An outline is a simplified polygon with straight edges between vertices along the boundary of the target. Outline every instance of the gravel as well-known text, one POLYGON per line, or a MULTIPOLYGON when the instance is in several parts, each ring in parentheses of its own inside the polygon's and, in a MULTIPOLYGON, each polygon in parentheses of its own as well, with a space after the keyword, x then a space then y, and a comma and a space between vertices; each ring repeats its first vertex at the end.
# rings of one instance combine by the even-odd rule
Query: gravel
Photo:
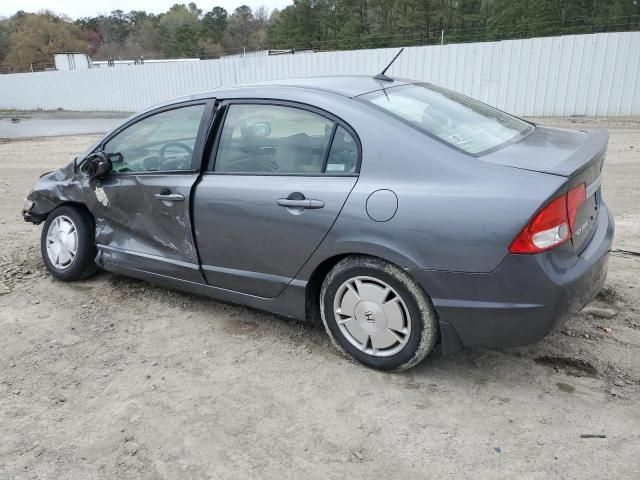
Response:
MULTIPOLYGON (((606 288, 598 300, 598 313, 581 313, 570 320, 565 329, 528 348, 466 351, 451 358, 431 358, 403 374, 382 374, 347 360, 335 350, 322 329, 105 273, 73 285, 54 281, 46 272, 39 255, 39 228, 23 222, 20 215, 23 198, 39 174, 67 162, 96 139, 92 135, 0 142, 0 377, 0 478, 221 478, 258 479, 405 478, 639 478, 640 402, 640 256, 613 253, 606 288), (607 437, 580 442, 584 433, 607 437)), ((603 192, 617 219, 616 249, 640 252, 640 148, 640 124, 637 119, 553 119, 546 122, 576 128, 609 127, 611 135, 603 192)))

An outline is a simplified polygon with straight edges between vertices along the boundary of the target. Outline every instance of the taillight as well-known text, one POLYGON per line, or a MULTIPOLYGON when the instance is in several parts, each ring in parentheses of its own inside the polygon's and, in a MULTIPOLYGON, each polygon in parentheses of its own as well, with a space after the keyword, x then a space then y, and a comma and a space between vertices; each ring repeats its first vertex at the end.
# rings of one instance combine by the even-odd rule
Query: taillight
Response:
POLYGON ((579 208, 586 199, 586 189, 585 184, 581 184, 568 192, 567 197, 567 208, 570 228, 573 233, 574 227, 576 215, 579 208))
POLYGON ((586 186, 582 184, 571 190, 566 194, 553 200, 542 209, 536 215, 514 240, 509 248, 510 253, 519 254, 526 254, 539 253, 555 247, 570 239, 578 209, 586 199, 586 186))

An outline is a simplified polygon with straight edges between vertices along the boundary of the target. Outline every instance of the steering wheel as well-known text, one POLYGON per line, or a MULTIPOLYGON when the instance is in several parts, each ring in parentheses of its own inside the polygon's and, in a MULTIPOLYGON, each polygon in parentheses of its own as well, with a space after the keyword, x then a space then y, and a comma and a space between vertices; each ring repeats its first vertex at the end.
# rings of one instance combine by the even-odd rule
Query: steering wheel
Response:
POLYGON ((169 148, 176 147, 180 148, 184 150, 191 156, 193 153, 193 149, 187 145, 184 144, 180 142, 174 141, 175 142, 170 142, 162 146, 161 151, 160 149, 159 155, 162 159, 166 160, 170 160, 164 155, 169 148))

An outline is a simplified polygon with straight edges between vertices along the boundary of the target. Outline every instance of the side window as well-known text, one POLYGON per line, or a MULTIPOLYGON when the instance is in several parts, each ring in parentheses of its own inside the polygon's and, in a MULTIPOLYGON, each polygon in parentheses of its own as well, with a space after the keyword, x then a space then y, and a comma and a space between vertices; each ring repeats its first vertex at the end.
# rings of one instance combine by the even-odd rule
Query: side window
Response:
POLYGON ((229 107, 221 135, 214 170, 220 172, 262 174, 305 174, 322 173, 327 149, 335 123, 321 116, 302 109, 284 106, 236 104, 229 107))
POLYGON ((358 148, 355 140, 351 134, 341 126, 338 126, 333 140, 326 167, 326 173, 353 173, 356 171, 358 159, 358 148))
POLYGON ((122 173, 191 170, 193 152, 205 105, 196 105, 170 110, 150 116, 133 124, 108 141, 104 148, 104 152, 111 155, 113 166, 113 172, 122 173))

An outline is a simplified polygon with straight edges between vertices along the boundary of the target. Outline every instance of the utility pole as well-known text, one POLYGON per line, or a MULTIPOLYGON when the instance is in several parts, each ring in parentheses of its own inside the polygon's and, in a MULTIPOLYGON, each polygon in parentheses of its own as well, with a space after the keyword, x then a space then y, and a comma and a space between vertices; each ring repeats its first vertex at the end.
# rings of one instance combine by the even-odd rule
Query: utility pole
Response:
POLYGON ((441 46, 443 46, 444 42, 444 29, 442 29, 441 32, 441 46))

